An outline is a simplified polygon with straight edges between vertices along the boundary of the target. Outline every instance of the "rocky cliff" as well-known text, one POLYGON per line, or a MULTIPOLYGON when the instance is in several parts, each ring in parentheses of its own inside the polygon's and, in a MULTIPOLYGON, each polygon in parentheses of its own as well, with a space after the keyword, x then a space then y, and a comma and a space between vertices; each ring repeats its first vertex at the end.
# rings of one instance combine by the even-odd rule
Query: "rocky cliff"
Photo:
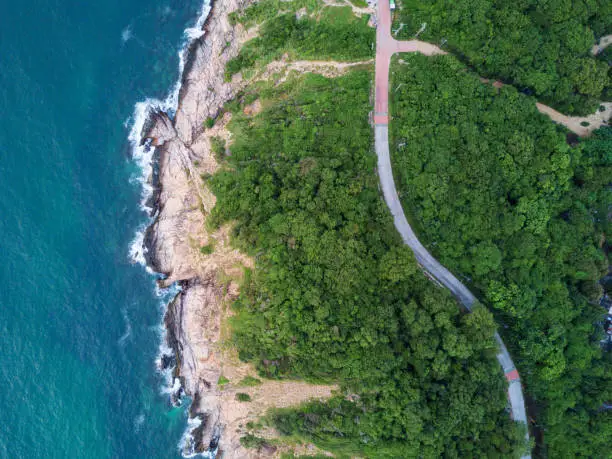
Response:
POLYGON ((142 142, 151 142, 155 147, 158 160, 154 221, 147 231, 145 239, 147 261, 152 268, 165 276, 159 283, 164 288, 178 281, 182 289, 170 304, 165 318, 168 345, 173 349, 175 356, 165 356, 163 364, 176 363, 175 375, 182 382, 182 389, 173 395, 178 399, 183 391, 193 399, 190 415, 192 430, 184 445, 186 454, 216 449, 222 429, 217 384, 221 372, 216 345, 220 338, 221 304, 236 292, 235 286, 220 286, 217 275, 222 263, 232 267, 237 263, 248 264, 248 260, 225 245, 220 234, 209 235, 204 229, 206 216, 215 204, 215 199, 202 182, 201 174, 214 172, 217 166, 210 150, 210 132, 204 126, 205 119, 218 115, 223 104, 233 98, 240 86, 240 82, 229 83, 224 81, 224 68, 227 61, 236 55, 247 37, 246 31, 239 25, 231 25, 228 16, 231 12, 245 7, 249 0, 223 0, 215 3, 204 27, 205 34, 191 43, 183 74, 178 110, 173 118, 164 112, 152 113, 142 135, 142 142), (223 261, 202 253, 199 249, 219 237, 223 261))

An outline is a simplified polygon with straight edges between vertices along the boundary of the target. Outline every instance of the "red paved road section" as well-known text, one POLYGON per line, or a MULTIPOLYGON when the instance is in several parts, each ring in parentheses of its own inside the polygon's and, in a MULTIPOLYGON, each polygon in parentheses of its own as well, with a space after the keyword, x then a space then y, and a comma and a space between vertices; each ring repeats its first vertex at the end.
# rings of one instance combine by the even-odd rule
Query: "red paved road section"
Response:
MULTIPOLYGON (((376 72, 375 77, 376 88, 375 89, 375 114, 388 114, 388 89, 390 60, 392 55, 399 52, 419 52, 426 55, 443 54, 447 54, 436 46, 416 40, 406 41, 397 41, 391 35, 391 15, 388 0, 379 0, 377 24, 376 72)), ((375 124, 387 124, 389 120, 384 120, 379 123, 375 115, 375 124)))
POLYGON ((388 115, 376 114, 374 116, 374 123, 377 124, 388 124, 388 115))
POLYGON ((519 378, 519 374, 517 370, 515 369, 505 374, 506 378, 509 382, 520 379, 519 378))

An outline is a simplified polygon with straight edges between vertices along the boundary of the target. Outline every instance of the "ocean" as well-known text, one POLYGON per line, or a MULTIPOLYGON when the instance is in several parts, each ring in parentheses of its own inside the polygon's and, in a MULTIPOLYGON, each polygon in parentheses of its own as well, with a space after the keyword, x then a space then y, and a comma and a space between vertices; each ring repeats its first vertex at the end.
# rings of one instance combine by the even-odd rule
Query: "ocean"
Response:
POLYGON ((0 458, 180 458, 178 445, 188 421, 185 407, 172 407, 165 389, 167 378, 156 366, 162 335, 161 322, 166 294, 155 290, 154 277, 136 262, 138 233, 149 220, 141 205, 146 197, 141 181, 150 171, 146 150, 132 148, 129 137, 147 105, 135 105, 150 98, 165 100, 179 78, 179 52, 186 40, 185 30, 202 14, 202 0, 107 0, 100 3, 78 0, 33 0, 29 2, 0 0, 0 253, 3 259, 0 268, 0 347, 3 351, 0 392, 0 458))

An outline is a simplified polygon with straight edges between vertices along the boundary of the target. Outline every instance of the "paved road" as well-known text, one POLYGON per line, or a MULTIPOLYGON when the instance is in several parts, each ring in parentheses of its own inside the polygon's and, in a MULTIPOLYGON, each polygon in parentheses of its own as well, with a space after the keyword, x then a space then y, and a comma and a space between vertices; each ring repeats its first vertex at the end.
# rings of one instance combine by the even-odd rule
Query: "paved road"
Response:
MULTIPOLYGON (((430 254, 420 242, 407 221, 395 186, 389 152, 388 117, 389 69, 391 56, 397 52, 420 52, 427 55, 444 54, 440 49, 433 45, 415 40, 402 42, 395 40, 391 35, 391 17, 388 0, 378 0, 378 14, 375 89, 375 110, 374 114, 375 130, 375 147, 378 158, 378 172, 385 200, 394 218, 394 223, 404 242, 413 250, 416 259, 427 272, 451 291, 456 298, 470 311, 476 299, 473 294, 449 271, 430 254)), ((495 339, 499 347, 497 358, 509 382, 508 393, 512 419, 527 424, 525 405, 519 374, 506 347, 496 331, 495 339)), ((530 455, 524 455, 524 459, 530 458, 530 455)))

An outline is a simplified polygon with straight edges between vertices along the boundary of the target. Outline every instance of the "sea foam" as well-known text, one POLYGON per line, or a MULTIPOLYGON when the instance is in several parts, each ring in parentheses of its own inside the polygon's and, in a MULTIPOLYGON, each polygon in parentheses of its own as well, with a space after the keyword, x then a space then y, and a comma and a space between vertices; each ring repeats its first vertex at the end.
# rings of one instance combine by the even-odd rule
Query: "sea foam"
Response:
POLYGON ((148 142, 142 142, 143 130, 152 113, 159 111, 166 112, 171 119, 176 113, 183 74, 190 45, 195 40, 199 38, 204 34, 203 27, 211 9, 210 0, 204 0, 196 22, 194 26, 186 28, 183 35, 184 40, 178 53, 179 61, 179 67, 178 78, 172 89, 164 100, 152 98, 136 103, 133 114, 123 125, 130 128, 128 138, 131 148, 131 157, 138 167, 138 173, 131 178, 131 182, 137 182, 141 188, 140 209, 151 217, 146 225, 139 227, 130 246, 129 253, 132 262, 146 266, 144 239, 144 233, 147 227, 151 222, 153 209, 149 206, 154 190, 152 183, 155 154, 155 147, 148 142))
MULTIPOLYGON (((196 22, 192 27, 185 28, 184 39, 178 54, 179 60, 178 79, 164 100, 149 98, 135 104, 133 115, 125 122, 125 127, 129 129, 128 139, 130 143, 132 160, 138 165, 138 173, 129 181, 138 183, 141 188, 140 209, 148 215, 147 222, 138 228, 129 249, 130 260, 146 268, 150 274, 157 276, 146 262, 145 232, 147 227, 151 224, 155 216, 150 205, 154 190, 152 183, 155 163, 155 147, 149 142, 142 142, 143 131, 152 113, 163 110, 171 119, 175 116, 178 106, 180 89, 190 45, 204 34, 203 26, 211 10, 210 0, 204 0, 196 22)), ((175 405, 180 405, 183 390, 179 378, 175 378, 173 368, 164 364, 164 360, 173 358, 174 352, 167 344, 167 331, 163 322, 168 302, 180 292, 180 286, 174 284, 165 290, 156 286, 156 296, 161 297, 160 306, 161 318, 158 328, 160 340, 156 366, 164 381, 161 392, 168 395, 175 405)), ((193 448, 194 440, 191 432, 203 422, 197 418, 188 420, 187 427, 178 444, 179 449, 185 457, 197 456, 193 448)), ((203 457, 212 458, 216 455, 216 451, 202 454, 203 457)))

